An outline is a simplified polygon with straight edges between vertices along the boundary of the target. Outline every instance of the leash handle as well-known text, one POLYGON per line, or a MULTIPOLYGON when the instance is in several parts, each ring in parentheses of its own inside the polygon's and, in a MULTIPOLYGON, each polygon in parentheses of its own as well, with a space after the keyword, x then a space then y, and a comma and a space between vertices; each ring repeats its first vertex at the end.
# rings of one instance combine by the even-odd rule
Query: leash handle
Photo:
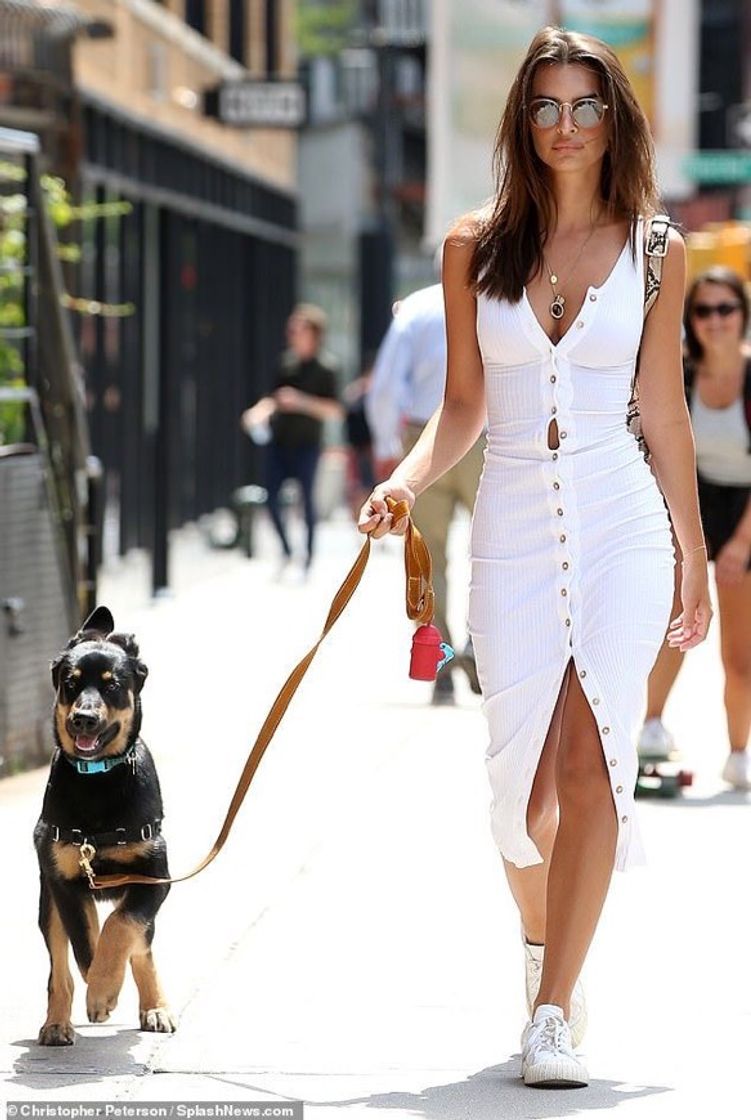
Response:
MULTIPOLYGON (((263 755, 320 646, 348 604, 362 579, 370 554, 371 538, 369 533, 354 563, 334 597, 319 639, 292 671, 275 699, 246 761, 219 833, 209 852, 193 870, 182 876, 160 878, 136 874, 97 876, 87 873, 91 890, 102 890, 122 887, 130 884, 161 885, 183 882, 196 876, 214 860, 224 845, 263 755)), ((387 497, 386 502, 395 524, 405 516, 409 517, 405 538, 406 607, 409 618, 422 623, 430 622, 433 616, 434 596, 432 585, 432 563, 428 547, 411 520, 408 503, 404 500, 397 501, 387 497)))

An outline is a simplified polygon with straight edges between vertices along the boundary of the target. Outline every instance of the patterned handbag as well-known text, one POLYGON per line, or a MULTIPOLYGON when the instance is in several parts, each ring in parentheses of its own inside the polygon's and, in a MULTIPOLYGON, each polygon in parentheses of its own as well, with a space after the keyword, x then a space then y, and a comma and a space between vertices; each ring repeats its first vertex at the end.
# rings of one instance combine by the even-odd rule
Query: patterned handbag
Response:
MULTIPOLYGON (((668 215, 661 214, 651 217, 644 250, 647 262, 643 316, 645 320, 657 298, 660 290, 663 262, 668 250, 668 238, 671 221, 668 215)), ((631 394, 627 412, 626 423, 628 429, 634 436, 646 460, 649 461, 650 454, 641 429, 637 380, 639 367, 639 354, 637 358, 631 389, 631 394)))

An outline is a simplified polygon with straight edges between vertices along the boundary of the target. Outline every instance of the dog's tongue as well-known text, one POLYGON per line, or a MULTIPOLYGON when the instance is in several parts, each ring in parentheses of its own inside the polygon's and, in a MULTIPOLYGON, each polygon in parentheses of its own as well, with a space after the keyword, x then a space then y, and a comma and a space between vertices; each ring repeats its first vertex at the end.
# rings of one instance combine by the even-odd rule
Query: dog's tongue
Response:
POLYGON ((75 743, 77 750, 84 752, 92 752, 96 749, 98 742, 98 736, 92 736, 78 735, 75 739, 75 743))

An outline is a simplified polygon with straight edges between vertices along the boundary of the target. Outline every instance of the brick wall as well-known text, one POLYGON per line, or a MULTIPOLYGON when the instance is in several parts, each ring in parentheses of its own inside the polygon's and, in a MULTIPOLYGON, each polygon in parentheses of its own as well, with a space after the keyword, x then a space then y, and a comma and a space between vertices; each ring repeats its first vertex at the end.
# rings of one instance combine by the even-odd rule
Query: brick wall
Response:
MULTIPOLYGON (((184 9, 184 0, 169 0, 165 6, 142 0, 76 0, 76 6, 87 15, 113 23, 115 34, 111 40, 78 40, 75 50, 75 69, 77 85, 148 121, 280 186, 294 186, 295 179, 296 133, 282 130, 240 130, 225 127, 202 114, 202 92, 222 80, 244 75, 244 69, 215 45, 186 26, 180 17, 184 9)), ((250 41, 250 71, 261 77, 265 71, 264 0, 245 0, 248 6, 247 28, 250 41)), ((227 0, 212 0, 207 10, 209 35, 226 45, 228 29, 227 0)), ((291 74, 295 62, 287 43, 283 53, 291 74)), ((288 2, 284 32, 291 28, 292 0, 288 2)))

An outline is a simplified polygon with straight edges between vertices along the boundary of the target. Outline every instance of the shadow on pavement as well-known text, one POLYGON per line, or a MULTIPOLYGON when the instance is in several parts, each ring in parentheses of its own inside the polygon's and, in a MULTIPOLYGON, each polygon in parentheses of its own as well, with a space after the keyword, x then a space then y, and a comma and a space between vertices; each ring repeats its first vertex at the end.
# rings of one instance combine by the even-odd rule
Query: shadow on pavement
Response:
POLYGON ((5 1081, 6 1086, 17 1085, 32 1088, 52 1089, 99 1082, 105 1085, 113 1077, 143 1076, 151 1071, 144 1061, 137 1060, 131 1052, 137 1047, 143 1048, 145 1035, 136 1027, 115 1029, 108 1028, 105 1034, 101 1027, 76 1027, 76 1040, 73 1046, 55 1047, 42 1047, 33 1039, 17 1040, 13 1045, 27 1048, 14 1062, 14 1074, 5 1081))
MULTIPOLYGON (((423 1117, 427 1120, 455 1120, 459 1117, 469 1117, 473 1120, 505 1120, 533 1116, 542 1120, 571 1116, 593 1110, 617 1107, 630 1101, 673 1091, 665 1086, 646 1086, 596 1079, 584 1090, 534 1090, 524 1086, 519 1077, 520 1057, 516 1056, 505 1063, 485 1068, 461 1081, 428 1086, 420 1092, 393 1091, 336 1099, 316 1099, 304 1096, 305 1114, 315 1115, 317 1109, 354 1109, 359 1116, 362 1108, 396 1111, 400 1116, 423 1117)), ((278 1103, 299 1099, 290 1093, 288 1075, 284 1077, 285 1091, 273 1089, 273 1076, 264 1079, 262 1084, 224 1074, 214 1079, 265 1096, 272 1095, 278 1103)))

